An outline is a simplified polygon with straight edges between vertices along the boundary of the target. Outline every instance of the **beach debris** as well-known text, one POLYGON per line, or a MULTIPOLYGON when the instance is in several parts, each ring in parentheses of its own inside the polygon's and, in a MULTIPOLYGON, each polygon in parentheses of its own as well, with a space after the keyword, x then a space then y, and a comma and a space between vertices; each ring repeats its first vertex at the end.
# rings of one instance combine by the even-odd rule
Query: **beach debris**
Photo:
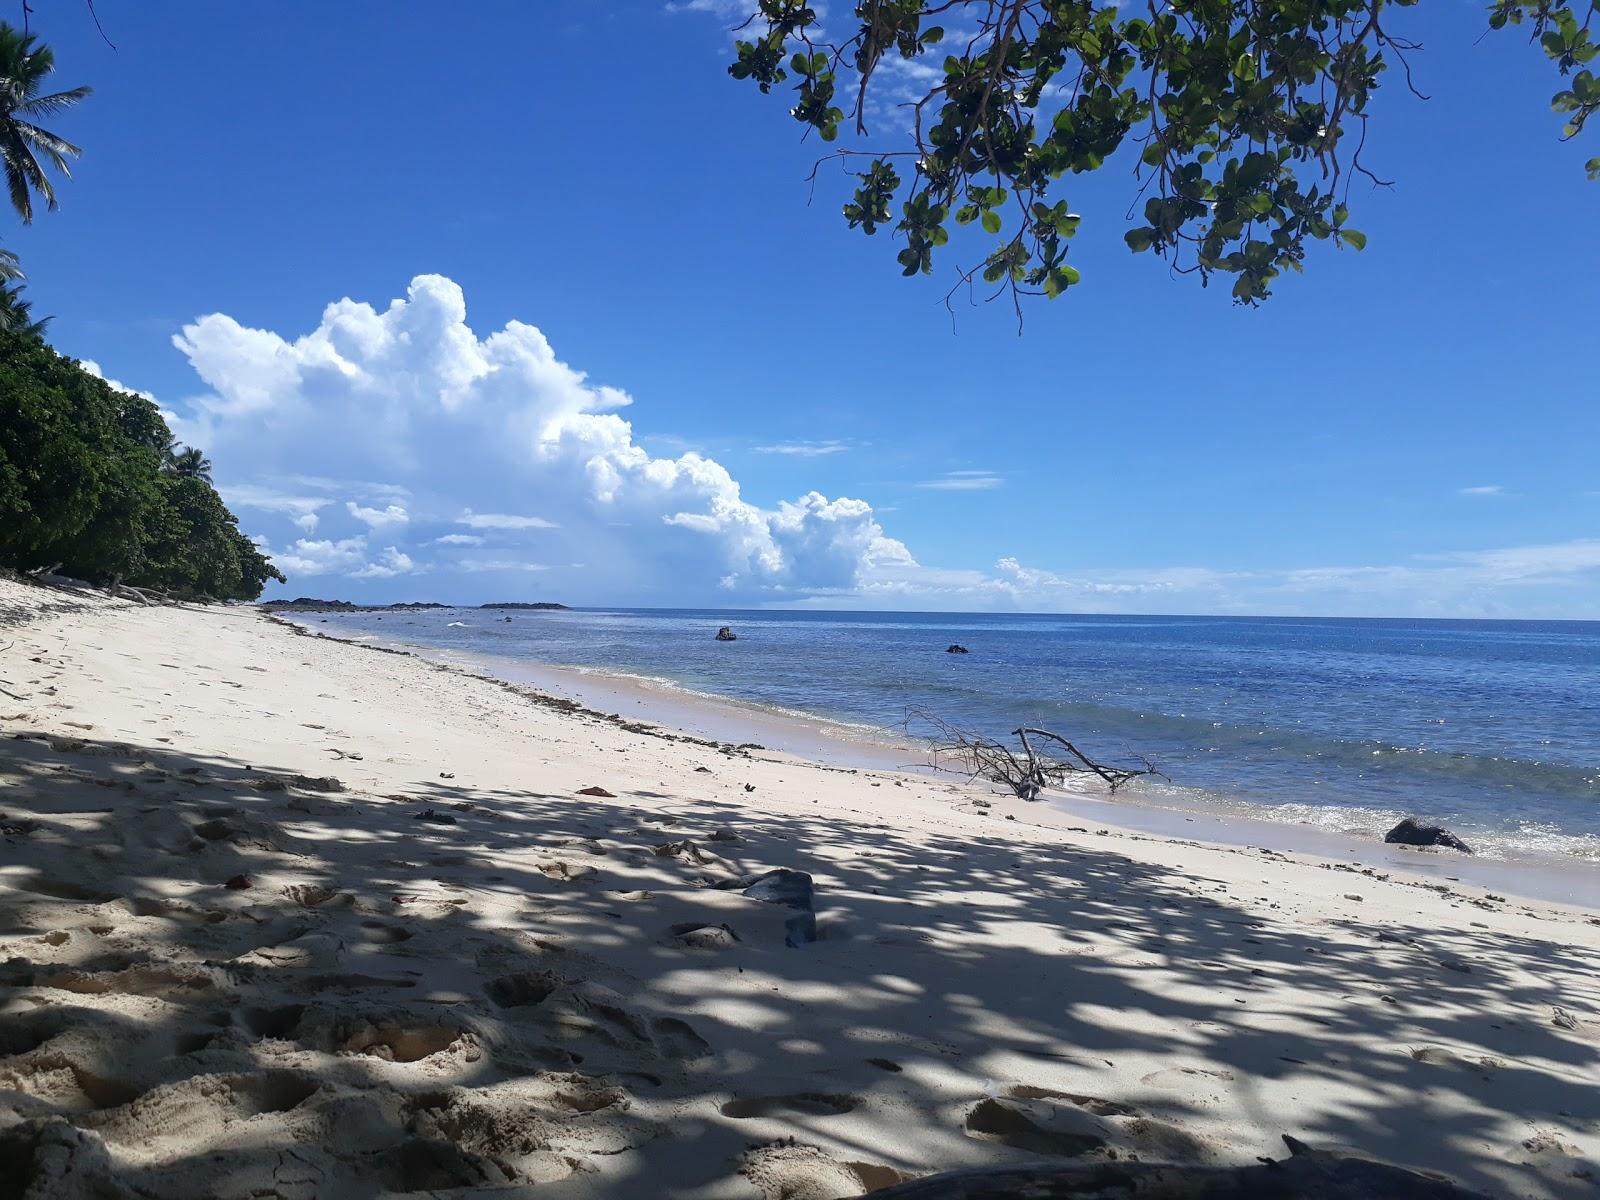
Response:
POLYGON ((230 877, 226 880, 224 886, 232 890, 242 890, 249 889, 254 884, 250 875, 241 873, 230 877))
POLYGON ((952 643, 947 648, 947 653, 952 654, 958 654, 962 655, 970 653, 968 649, 958 643, 952 643))
POLYGON ((431 808, 427 808, 420 812, 413 814, 413 819, 433 824, 444 825, 456 825, 458 820, 454 817, 431 808))
POLYGON ((750 793, 756 791, 755 785, 750 783, 745 783, 742 788, 746 793, 750 793))
POLYGON ((596 868, 585 864, 576 864, 561 860, 537 864, 537 869, 548 878, 560 882, 576 882, 598 875, 596 868))
POLYGON ((1147 759, 1139 756, 1137 766, 1121 767, 1094 761, 1061 735, 1031 726, 1012 730, 1020 745, 1021 753, 1002 743, 954 725, 923 709, 909 708, 904 722, 909 733, 915 725, 927 726, 932 731, 927 740, 933 767, 944 770, 951 761, 971 777, 1005 785, 1019 798, 1036 801, 1047 786, 1060 786, 1069 775, 1091 774, 1101 779, 1112 793, 1133 780, 1145 776, 1168 777, 1147 759), (1035 743, 1039 739, 1062 747, 1066 753, 1059 757, 1044 754, 1035 743))
POLYGON ((246 781, 246 786, 258 791, 267 792, 283 792, 291 789, 324 793, 340 793, 345 790, 341 781, 333 777, 313 777, 296 774, 275 775, 260 776, 246 781))
POLYGON ((699 766, 694 769, 696 773, 712 773, 709 767, 703 766, 699 766))
POLYGON ((0 813, 0 833, 9 838, 26 836, 41 827, 39 822, 26 818, 10 818, 0 813))
POLYGON ((737 640, 736 635, 732 632, 731 627, 725 626, 719 628, 714 640, 725 642, 729 642, 737 640))
POLYGON ((729 949, 741 941, 734 929, 726 924, 713 924, 697 922, 687 922, 671 926, 668 931, 668 940, 675 945, 689 949, 717 951, 729 949))
POLYGON ((716 863, 720 861, 715 854, 707 850, 699 843, 690 838, 658 845, 652 848, 657 857, 677 857, 687 859, 701 865, 716 863))
POLYGON ((615 794, 602 787, 596 786, 590 786, 578 790, 577 794, 579 795, 602 798, 616 798, 615 794))
POLYGON ((1471 1191, 1440 1179, 1366 1159, 1316 1150, 1287 1135, 1282 1136, 1291 1157, 1240 1167, 1093 1160, 1056 1165, 1042 1164, 979 1168, 945 1172, 873 1192, 884 1200, 1005 1200, 1024 1195, 1069 1200, 1074 1197, 1098 1200, 1183 1200, 1200 1196, 1250 1198, 1293 1197, 1297 1200, 1339 1200, 1357 1196, 1372 1200, 1487 1200, 1483 1193, 1471 1191))
POLYGON ((796 914, 785 922, 786 944, 795 947, 817 940, 813 877, 808 873, 787 868, 777 868, 753 878, 748 877, 735 883, 745 896, 759 901, 797 910, 796 914))
POLYGON ((1384 835, 1384 843, 1414 846, 1445 846, 1469 854, 1473 853, 1470 847, 1457 836, 1439 826, 1422 824, 1412 817, 1405 817, 1384 835))
POLYGON ((712 832, 709 836, 709 841, 733 844, 741 844, 744 839, 732 829, 727 827, 721 827, 712 832))
POLYGON ((453 779, 456 777, 454 772, 442 771, 439 774, 439 778, 444 779, 453 779))
POLYGON ((1552 1024, 1558 1028, 1571 1031, 1577 1030, 1579 1026, 1578 1020, 1569 1012, 1560 1006, 1553 1006, 1552 1024))

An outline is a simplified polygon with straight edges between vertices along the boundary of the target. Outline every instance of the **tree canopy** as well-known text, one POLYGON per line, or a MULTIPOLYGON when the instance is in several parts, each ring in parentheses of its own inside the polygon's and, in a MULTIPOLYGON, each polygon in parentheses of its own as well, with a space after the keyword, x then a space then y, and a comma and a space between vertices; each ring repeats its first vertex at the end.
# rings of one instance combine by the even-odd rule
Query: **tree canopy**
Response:
MULTIPOLYGON (((1096 171, 1125 149, 1134 163, 1143 221, 1125 232, 1129 248, 1162 256, 1180 273, 1232 276, 1235 300, 1256 305, 1284 270, 1300 270, 1310 240, 1364 248, 1365 236, 1347 222, 1350 180, 1373 175, 1361 158, 1373 94, 1394 67, 1410 85, 1409 53, 1421 48, 1384 25, 1392 10, 1417 0, 1178 0, 1118 7, 1088 0, 858 0, 851 15, 831 12, 825 34, 820 9, 802 0, 760 0, 741 32, 730 73, 767 91, 792 80, 793 118, 831 144, 843 129, 863 138, 887 73, 917 94, 886 120, 907 132, 893 149, 839 149, 829 156, 862 165, 843 215, 851 228, 892 231, 904 275, 927 273, 954 225, 976 225, 994 239, 981 263, 960 277, 995 285, 998 293, 1058 295, 1080 281, 1067 255, 1082 218, 1052 191, 1063 176, 1096 171)), ((1491 0, 1488 26, 1526 28, 1563 77, 1552 107, 1565 116, 1564 138, 1576 137, 1600 106, 1600 82, 1587 67, 1599 49, 1589 34, 1600 0, 1491 0)), ((1600 177, 1599 156, 1586 164, 1591 177, 1600 177)))
POLYGON ((207 478, 209 465, 198 451, 170 452, 174 441, 156 406, 143 397, 117 389, 27 333, 0 333, 0 564, 25 569, 60 563, 66 573, 99 584, 118 582, 211 599, 256 599, 267 580, 284 578, 237 527, 237 523, 207 478))

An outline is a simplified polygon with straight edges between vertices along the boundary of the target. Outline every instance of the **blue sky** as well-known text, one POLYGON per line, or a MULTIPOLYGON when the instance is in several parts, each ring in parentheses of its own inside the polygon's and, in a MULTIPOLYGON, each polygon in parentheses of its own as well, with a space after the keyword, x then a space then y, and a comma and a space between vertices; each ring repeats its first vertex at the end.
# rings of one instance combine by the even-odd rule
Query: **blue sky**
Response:
POLYGON ((951 274, 902 280, 889 242, 843 229, 840 183, 825 176, 807 205, 812 147, 801 144, 784 104, 728 79, 726 19, 659 3, 255 6, 99 0, 108 49, 80 3, 34 5, 64 86, 90 82, 97 94, 57 126, 86 149, 58 212, 7 232, 58 348, 153 396, 213 459, 218 486, 292 577, 284 592, 369 599, 547 599, 602 604, 1600 617, 1600 386, 1593 363, 1600 190, 1581 170, 1597 146, 1559 144, 1552 68, 1516 34, 1483 34, 1479 6, 1435 0, 1403 14, 1427 48, 1416 60, 1424 104, 1392 83, 1379 98, 1366 156, 1396 187, 1352 192, 1352 219, 1371 239, 1364 254, 1321 247, 1263 310, 1243 310, 1123 247, 1130 167, 1067 182, 1063 193, 1085 217, 1073 254, 1085 282, 1060 300, 1031 306, 1021 338, 1006 306, 943 308, 951 274))

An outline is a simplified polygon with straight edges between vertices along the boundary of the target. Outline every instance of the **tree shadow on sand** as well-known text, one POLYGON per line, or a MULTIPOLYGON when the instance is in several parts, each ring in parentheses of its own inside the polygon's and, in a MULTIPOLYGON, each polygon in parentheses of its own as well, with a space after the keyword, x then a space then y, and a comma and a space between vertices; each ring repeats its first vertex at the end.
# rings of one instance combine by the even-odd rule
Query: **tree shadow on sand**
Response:
POLYGON ((1593 1032, 1551 1026, 1551 1003, 1595 989, 1596 954, 1559 943, 1399 924, 1348 927, 1349 941, 1242 908, 1219 879, 1186 877, 1103 850, 984 837, 902 833, 871 818, 792 818, 682 794, 595 798, 480 789, 441 779, 392 797, 345 791, 265 765, 88 739, 17 736, 0 743, 0 830, 5 836, 0 914, 0 1103, 13 1114, 0 1159, 12 1183, 69 1166, 85 1196, 284 1197, 507 1189, 504 1193, 650 1195, 752 1196, 844 1196, 942 1169, 1025 1160, 1116 1157, 1199 1163, 1267 1150, 1226 1136, 1225 1118, 1434 1172, 1494 1194, 1585 1194, 1594 1177, 1562 1151, 1562 1130, 1592 1129, 1596 1116, 1593 1032), (786 947, 783 911, 714 885, 780 866, 816 879, 820 940, 786 947))

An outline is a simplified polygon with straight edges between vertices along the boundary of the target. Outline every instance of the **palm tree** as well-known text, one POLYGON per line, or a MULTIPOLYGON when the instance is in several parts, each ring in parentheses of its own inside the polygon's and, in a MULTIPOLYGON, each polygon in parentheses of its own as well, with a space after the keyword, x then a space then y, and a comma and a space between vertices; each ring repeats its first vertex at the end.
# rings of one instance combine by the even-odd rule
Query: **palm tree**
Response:
POLYGON ((172 454, 170 458, 171 469, 178 477, 199 479, 210 483, 211 475, 211 464, 200 449, 189 447, 172 454))
MULTIPOLYGON (((51 318, 47 317, 35 319, 31 313, 31 302, 22 298, 22 284, 0 282, 0 333, 12 333, 30 337, 41 337, 51 318)), ((20 278, 19 271, 10 278, 20 278)))
POLYGON ((53 210, 57 205, 54 189, 41 161, 70 178, 67 158, 80 155, 80 148, 34 123, 36 119, 60 112, 90 94, 91 88, 83 87, 42 95, 41 85, 55 67, 52 50, 6 24, 0 22, 0 158, 10 199, 23 223, 32 223, 34 192, 53 210))

